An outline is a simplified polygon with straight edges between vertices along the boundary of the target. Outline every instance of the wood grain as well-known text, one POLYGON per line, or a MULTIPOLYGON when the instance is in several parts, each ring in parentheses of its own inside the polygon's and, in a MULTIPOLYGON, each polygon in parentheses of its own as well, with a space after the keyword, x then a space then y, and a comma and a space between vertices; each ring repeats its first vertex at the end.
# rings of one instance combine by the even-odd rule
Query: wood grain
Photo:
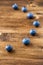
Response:
POLYGON ((34 5, 34 1, 33 4, 28 5, 30 4, 26 3, 30 1, 25 2, 27 1, 25 0, 26 1, 22 0, 23 1, 19 0, 0 0, 0 33, 2 33, 2 35, 0 35, 0 65, 43 65, 43 6, 38 7, 40 6, 35 4, 34 5), (28 38, 26 37, 30 38, 31 42, 32 43, 28 46, 26 46, 22 44, 22 39, 24 38, 28 38), (26 16, 28 12, 29 12, 33 12, 36 16, 34 19, 30 20, 26 18, 26 16), (9 45, 9 44, 13 46, 13 51, 10 53, 9 53, 5 50, 5 46, 8 45, 9 45), (37 20, 37 18, 40 22, 40 27, 36 28, 32 25, 33 21, 37 20), (34 37, 29 34, 29 30, 32 29, 36 29, 37 31, 36 37, 35 35, 34 37), (12 4, 13 4, 16 3, 19 5, 19 9, 20 10, 16 11, 12 9, 12 4), (28 11, 27 13, 23 13, 21 10, 22 5, 23 6, 26 6, 28 9, 28 11))

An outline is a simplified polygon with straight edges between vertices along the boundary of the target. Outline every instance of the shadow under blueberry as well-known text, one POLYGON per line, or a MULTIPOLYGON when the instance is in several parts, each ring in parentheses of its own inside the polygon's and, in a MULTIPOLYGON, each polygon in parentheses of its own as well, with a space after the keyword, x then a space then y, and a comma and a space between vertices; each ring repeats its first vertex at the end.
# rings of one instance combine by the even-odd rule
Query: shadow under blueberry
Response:
POLYGON ((29 47, 33 47, 33 44, 31 42, 30 44, 26 44, 23 46, 29 47))
POLYGON ((37 34, 36 33, 36 37, 39 38, 43 38, 43 35, 37 34))
POLYGON ((7 50, 7 52, 11 54, 12 54, 16 52, 13 48, 13 50, 8 52, 7 50))

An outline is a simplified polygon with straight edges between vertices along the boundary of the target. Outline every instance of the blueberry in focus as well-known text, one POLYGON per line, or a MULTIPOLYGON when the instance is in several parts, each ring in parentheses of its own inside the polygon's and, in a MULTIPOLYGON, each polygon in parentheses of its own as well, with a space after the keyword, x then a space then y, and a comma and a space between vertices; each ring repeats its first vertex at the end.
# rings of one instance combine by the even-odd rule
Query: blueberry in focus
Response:
POLYGON ((18 10, 18 5, 17 4, 13 4, 12 7, 13 9, 18 10))
POLYGON ((13 48, 12 47, 11 45, 8 45, 4 48, 9 52, 11 52, 13 48))
POLYGON ((34 36, 36 35, 36 30, 32 29, 31 28, 30 33, 33 37, 34 36))
POLYGON ((28 38, 24 38, 22 41, 23 44, 25 45, 29 45, 30 43, 30 39, 28 38))
POLYGON ((39 27, 40 26, 40 22, 38 21, 34 21, 33 24, 35 27, 39 27))

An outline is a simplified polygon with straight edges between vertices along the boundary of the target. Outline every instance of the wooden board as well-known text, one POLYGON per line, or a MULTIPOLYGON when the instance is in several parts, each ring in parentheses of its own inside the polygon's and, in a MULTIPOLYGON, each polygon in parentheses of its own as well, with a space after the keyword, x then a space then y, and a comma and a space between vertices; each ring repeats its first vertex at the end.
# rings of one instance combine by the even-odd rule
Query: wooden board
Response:
POLYGON ((43 65, 43 6, 42 6, 38 7, 40 6, 34 4, 34 3, 30 5, 29 4, 28 5, 26 1, 22 0, 0 0, 0 33, 2 33, 2 35, 0 35, 0 65, 43 65), (22 39, 27 37, 30 38, 31 42, 32 43, 28 46, 23 45, 22 43, 22 39), (35 19, 30 20, 26 18, 26 16, 28 12, 32 12, 34 13, 36 17, 35 18, 35 19), (10 53, 9 53, 5 50, 5 46, 8 45, 9 45, 9 44, 13 46, 13 51, 10 53), (40 22, 40 27, 36 28, 32 25, 33 21, 35 21, 37 18, 40 22), (35 36, 34 37, 29 34, 29 30, 31 29, 36 29, 37 31, 37 35, 35 36), (16 11, 12 9, 12 4, 13 4, 16 3, 19 5, 19 9, 20 10, 16 11), (23 13, 21 10, 21 8, 22 6, 26 6, 28 9, 28 11, 27 13, 23 13))

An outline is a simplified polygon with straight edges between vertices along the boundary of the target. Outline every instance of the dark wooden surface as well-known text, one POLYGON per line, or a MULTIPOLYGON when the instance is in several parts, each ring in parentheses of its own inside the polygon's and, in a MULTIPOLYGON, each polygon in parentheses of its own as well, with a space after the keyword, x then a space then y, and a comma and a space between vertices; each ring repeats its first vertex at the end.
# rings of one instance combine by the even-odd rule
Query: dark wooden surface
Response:
POLYGON ((43 6, 40 6, 40 8, 37 4, 36 6, 33 2, 33 6, 32 4, 30 5, 28 4, 27 6, 27 2, 24 0, 0 0, 0 33, 2 33, 2 35, 0 35, 0 65, 43 65, 43 6), (22 43, 22 39, 26 37, 29 37, 31 41, 31 44, 28 46, 23 45, 22 43), (26 16, 28 12, 34 12, 33 13, 35 14, 36 18, 32 20, 28 20, 26 17, 26 16), (13 46, 13 51, 10 53, 9 53, 5 50, 5 46, 9 44, 13 46), (29 34, 29 30, 31 29, 36 29, 37 31, 37 35, 34 37, 33 37, 29 34), (37 18, 40 22, 40 27, 36 28, 32 25, 33 21, 36 20, 37 18), (19 9, 20 10, 16 11, 12 9, 12 4, 13 4, 16 3, 19 5, 19 9), (25 5, 28 9, 28 11, 27 13, 24 13, 21 11, 21 7, 25 5), (35 7, 33 7, 34 4, 35 7))

